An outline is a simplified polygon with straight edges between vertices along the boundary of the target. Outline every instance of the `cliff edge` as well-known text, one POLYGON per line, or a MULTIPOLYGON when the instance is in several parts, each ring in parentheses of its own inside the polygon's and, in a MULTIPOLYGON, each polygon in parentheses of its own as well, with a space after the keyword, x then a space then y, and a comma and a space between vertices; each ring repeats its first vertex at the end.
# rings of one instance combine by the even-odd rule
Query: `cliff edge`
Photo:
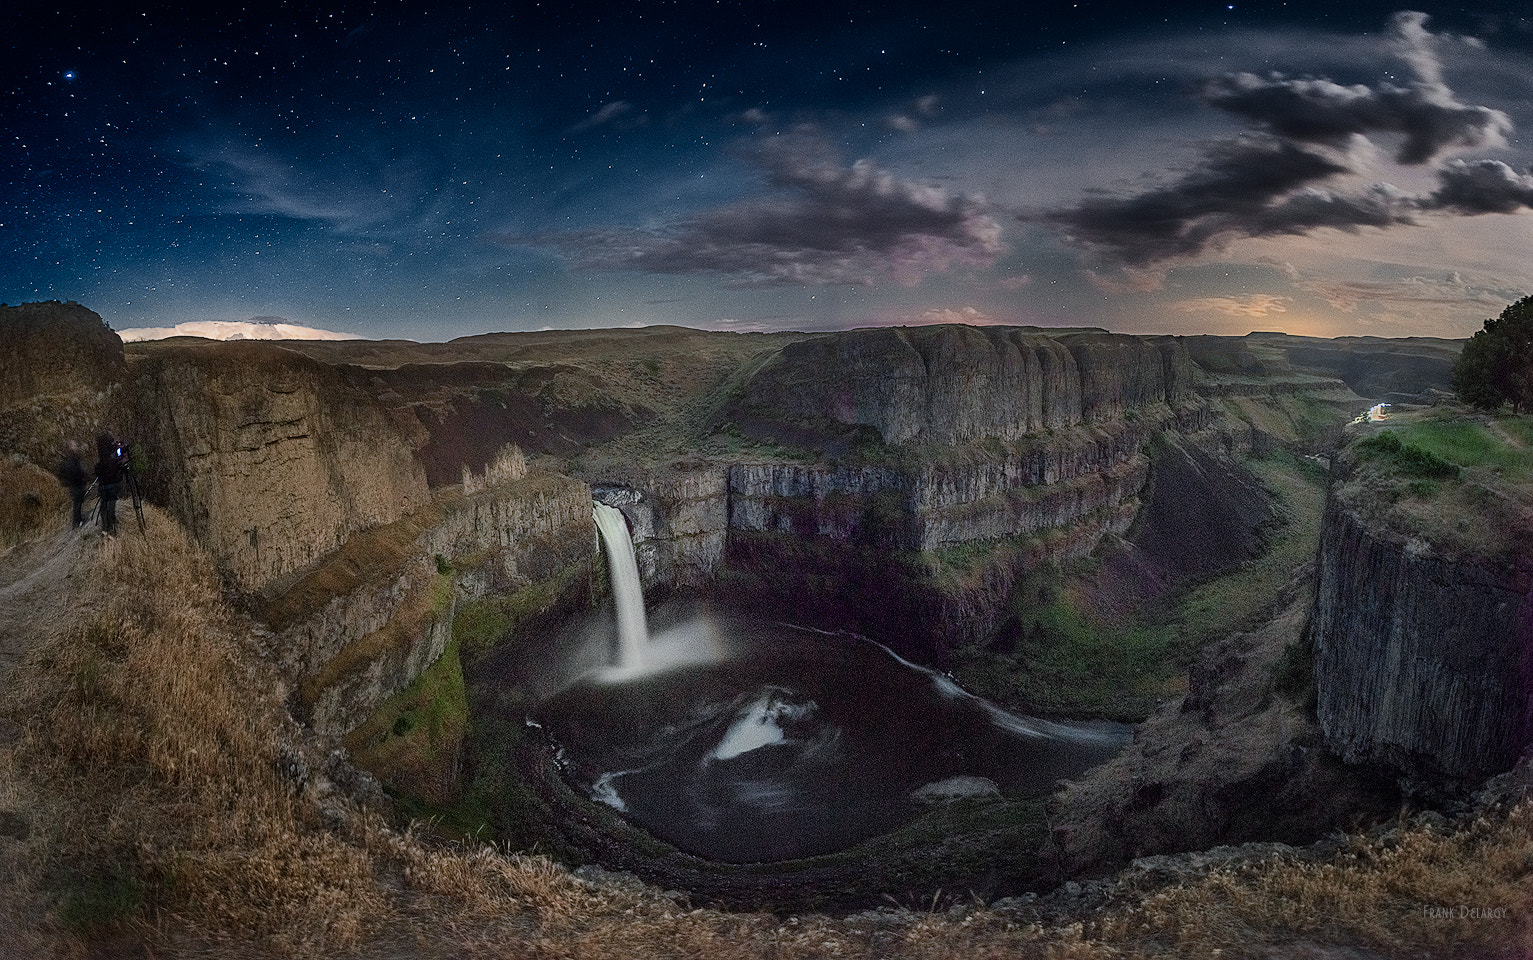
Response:
POLYGON ((1317 594, 1308 634, 1315 653, 1319 721, 1329 744, 1348 762, 1380 764, 1401 774, 1408 786, 1433 790, 1468 785, 1510 768, 1533 744, 1533 531, 1533 422, 1529 418, 1452 416, 1418 413, 1379 425, 1358 427, 1360 434, 1336 460, 1320 549, 1317 594))
POLYGON ((0 357, 4 357, 0 388, 0 449, 49 467, 57 461, 66 439, 88 441, 101 430, 121 422, 116 392, 125 375, 124 345, 96 313, 77 303, 53 301, 0 307, 0 357))

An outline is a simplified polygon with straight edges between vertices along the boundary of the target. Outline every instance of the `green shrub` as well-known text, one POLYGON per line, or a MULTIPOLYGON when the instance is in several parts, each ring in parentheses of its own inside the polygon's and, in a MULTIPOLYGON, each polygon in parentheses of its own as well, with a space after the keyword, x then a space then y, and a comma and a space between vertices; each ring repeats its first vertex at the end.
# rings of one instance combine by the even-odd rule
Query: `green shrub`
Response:
POLYGON ((1386 430, 1373 437, 1360 441, 1357 445, 1358 450, 1370 459, 1386 463, 1396 472, 1406 476, 1427 480, 1439 480, 1458 479, 1462 472, 1460 466, 1418 446, 1402 442, 1394 431, 1386 430))

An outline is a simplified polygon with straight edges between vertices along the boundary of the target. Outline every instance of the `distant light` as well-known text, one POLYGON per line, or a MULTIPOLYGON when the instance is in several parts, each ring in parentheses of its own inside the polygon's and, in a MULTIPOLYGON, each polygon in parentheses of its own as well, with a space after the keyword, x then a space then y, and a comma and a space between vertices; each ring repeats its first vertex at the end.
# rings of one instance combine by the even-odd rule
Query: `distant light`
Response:
POLYGON ((68 70, 63 73, 63 79, 73 81, 76 76, 76 72, 72 70, 68 70))

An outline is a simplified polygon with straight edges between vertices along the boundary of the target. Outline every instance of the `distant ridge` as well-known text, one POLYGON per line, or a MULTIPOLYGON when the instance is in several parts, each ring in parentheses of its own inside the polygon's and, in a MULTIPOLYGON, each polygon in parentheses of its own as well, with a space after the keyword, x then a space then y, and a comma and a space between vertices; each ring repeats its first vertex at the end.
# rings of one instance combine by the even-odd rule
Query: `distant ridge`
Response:
POLYGON ((188 321, 169 327, 153 327, 131 328, 118 331, 119 337, 125 342, 163 339, 178 336, 189 336, 215 340, 342 340, 363 339, 356 335, 336 332, 294 324, 285 318, 273 316, 257 316, 245 321, 188 321))

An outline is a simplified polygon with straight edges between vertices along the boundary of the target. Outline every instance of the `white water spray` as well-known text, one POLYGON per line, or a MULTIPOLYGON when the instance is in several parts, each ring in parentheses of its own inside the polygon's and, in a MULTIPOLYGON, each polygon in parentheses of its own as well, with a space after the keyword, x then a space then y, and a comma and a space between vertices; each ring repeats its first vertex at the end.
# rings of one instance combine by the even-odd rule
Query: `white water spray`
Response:
POLYGON ((593 515, 606 549, 617 615, 619 640, 619 670, 625 672, 640 672, 645 664, 645 649, 648 643, 648 632, 641 583, 630 534, 623 513, 616 508, 599 502, 593 502, 593 515))

